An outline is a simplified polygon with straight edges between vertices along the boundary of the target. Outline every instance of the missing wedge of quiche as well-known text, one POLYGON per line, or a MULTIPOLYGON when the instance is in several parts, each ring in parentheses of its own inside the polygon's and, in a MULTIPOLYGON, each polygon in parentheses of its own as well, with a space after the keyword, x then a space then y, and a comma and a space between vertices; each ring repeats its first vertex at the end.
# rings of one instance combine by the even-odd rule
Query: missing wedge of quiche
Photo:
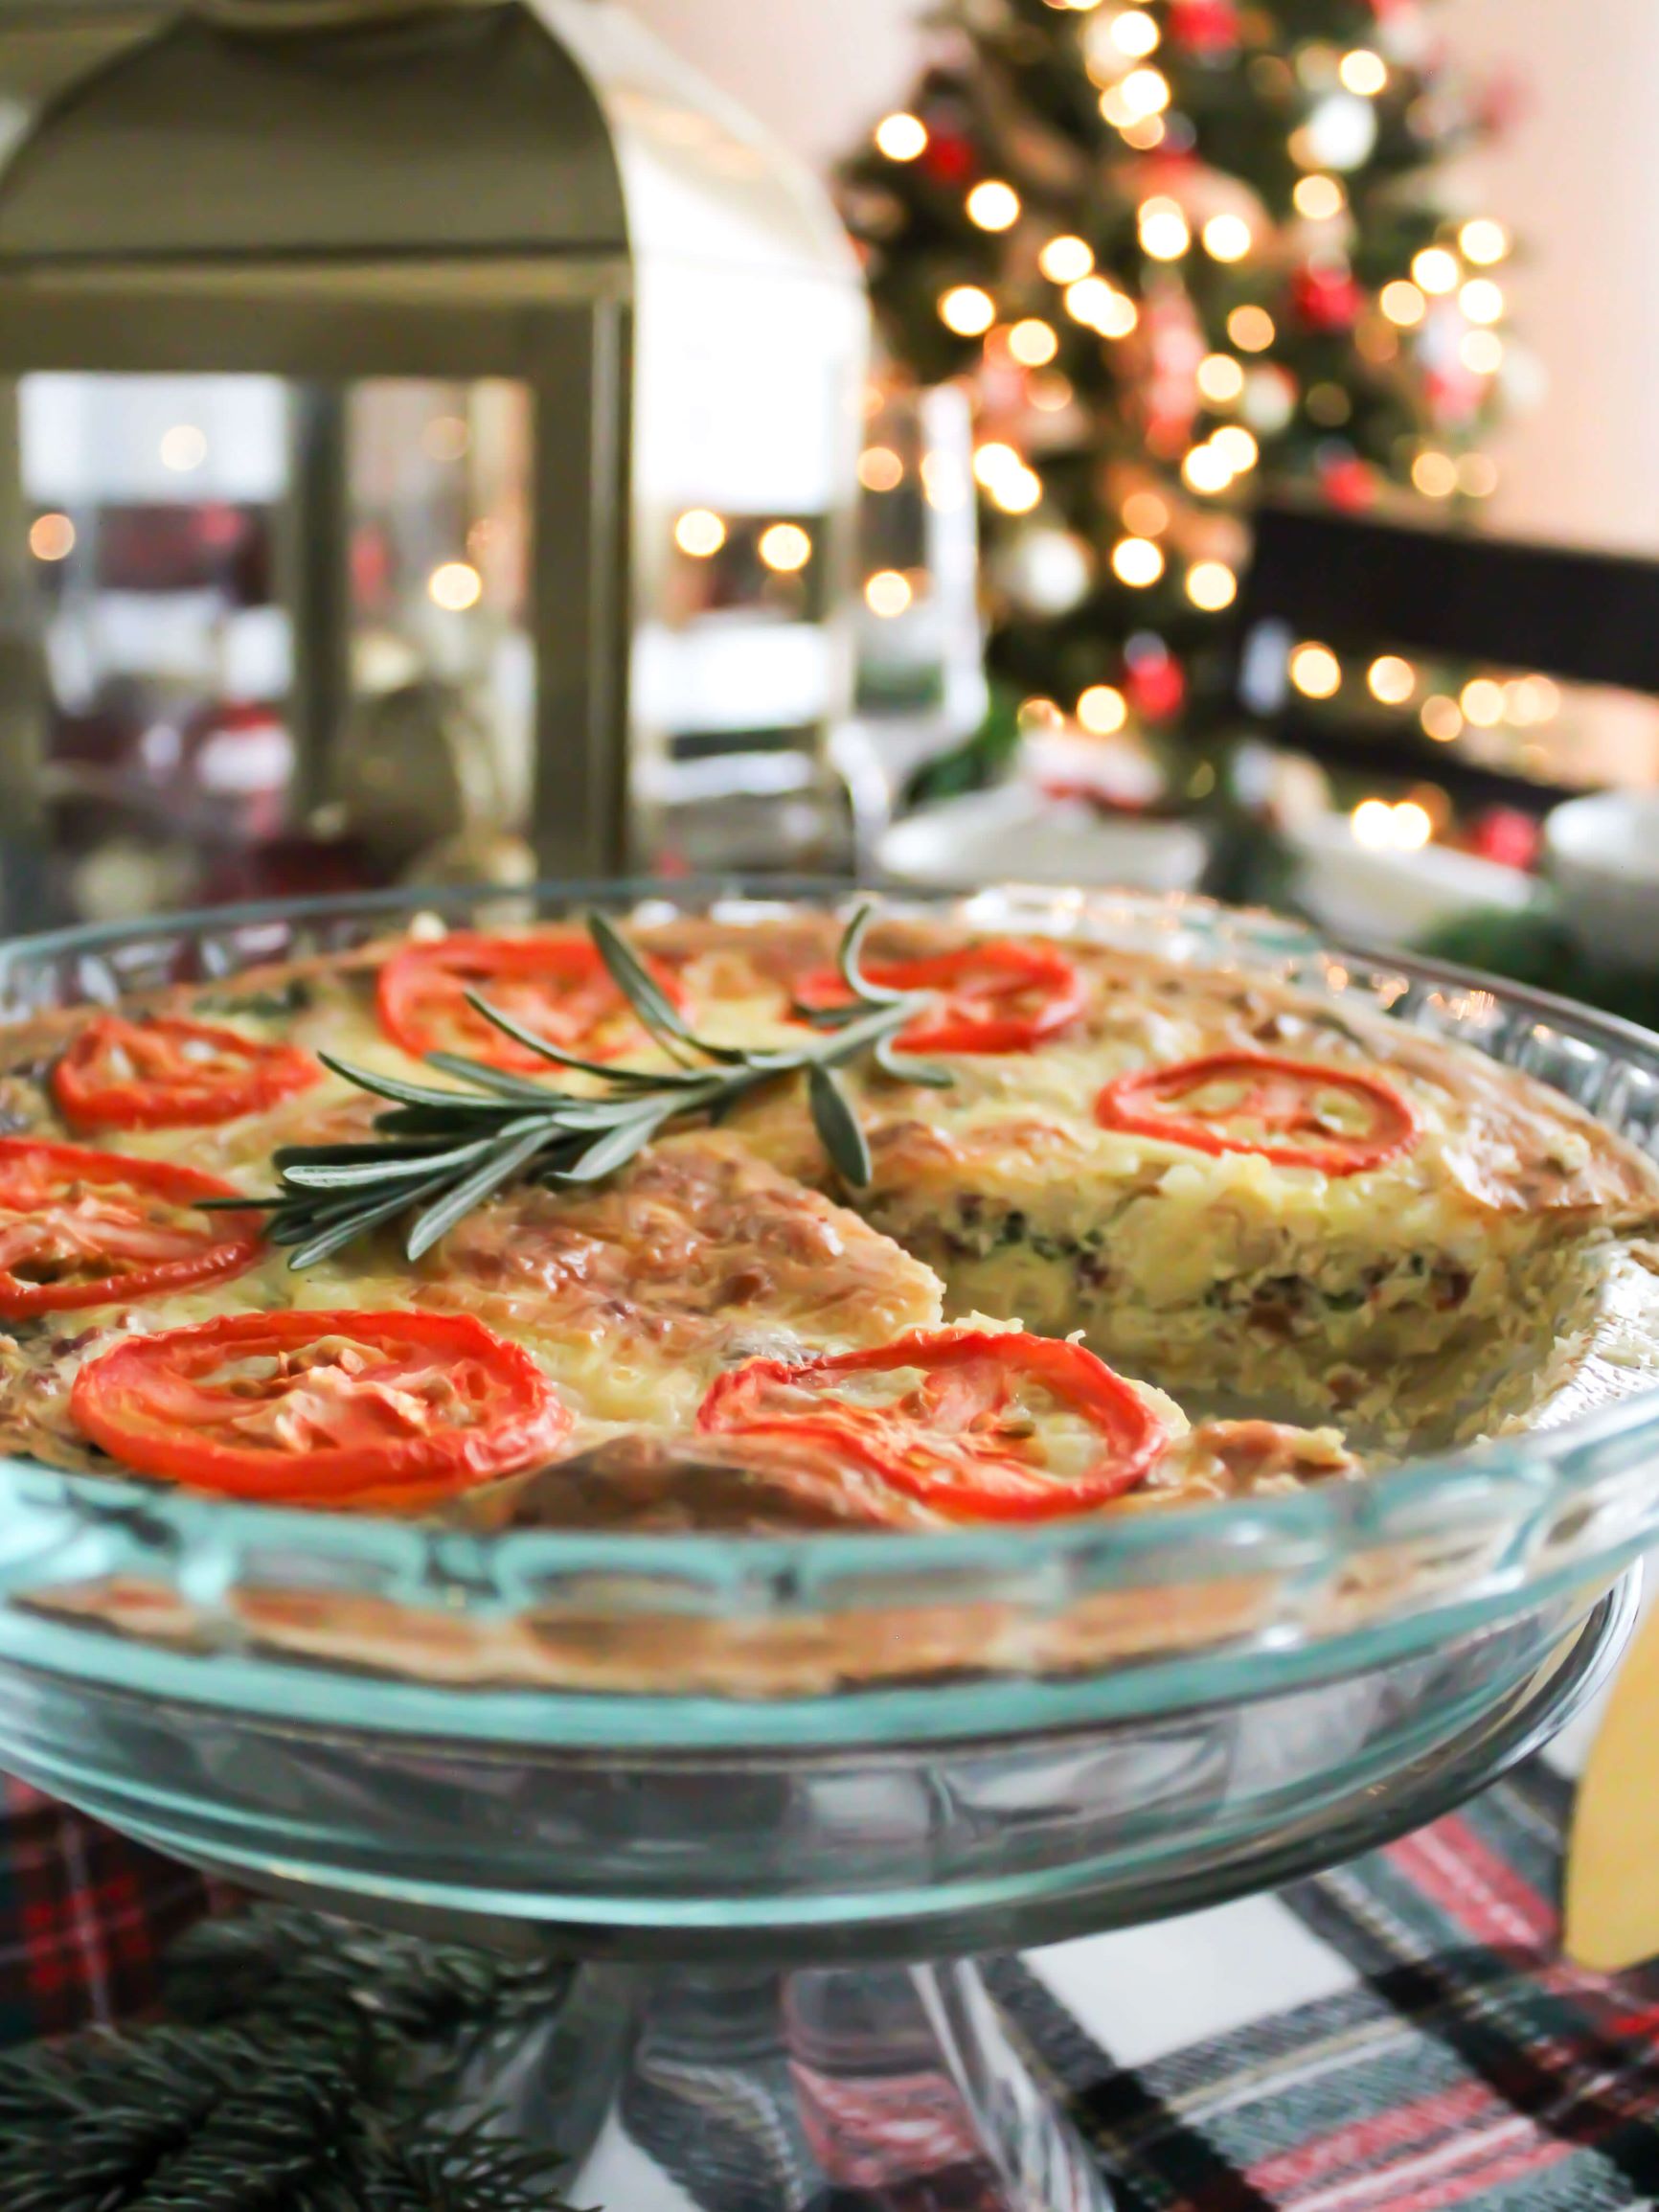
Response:
POLYGON ((765 1534, 1048 1523, 1352 1480, 1411 1451, 1552 1421, 1647 1382, 1659 1346, 1659 1174, 1647 1157, 1559 1095, 1472 1051, 1263 976, 1178 965, 1080 940, 987 933, 875 913, 849 932, 821 911, 779 907, 746 920, 420 931, 353 952, 12 1029, 0 1084, 0 1444, 50 1463, 269 1503, 439 1516, 472 1526, 765 1534))

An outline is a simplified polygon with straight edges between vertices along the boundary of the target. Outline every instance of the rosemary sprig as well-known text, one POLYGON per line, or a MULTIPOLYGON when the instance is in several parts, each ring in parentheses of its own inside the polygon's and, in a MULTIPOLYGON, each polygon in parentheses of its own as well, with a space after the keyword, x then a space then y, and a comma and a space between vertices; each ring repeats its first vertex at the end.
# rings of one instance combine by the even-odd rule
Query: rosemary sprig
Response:
POLYGON ((555 1046, 472 992, 467 1000, 493 1026, 557 1070, 582 1075, 592 1087, 578 1091, 500 1070, 458 1054, 435 1053, 428 1064, 465 1088, 442 1088, 361 1068, 324 1053, 324 1063, 353 1085, 387 1102, 370 1141, 280 1148, 272 1157, 280 1189, 273 1195, 213 1203, 268 1213, 268 1238, 291 1249, 290 1267, 307 1267, 386 1223, 407 1218, 404 1251, 415 1262, 470 1211, 510 1182, 528 1177, 552 1187, 588 1186, 620 1170, 670 1124, 693 1118, 716 1124, 747 1095, 789 1077, 806 1075, 808 1109, 832 1165, 849 1186, 863 1187, 873 1174, 868 1143, 837 1071, 867 1053, 891 1076, 937 1086, 950 1083, 948 1072, 899 1054, 895 1039, 921 1004, 918 994, 884 989, 863 973, 859 953, 875 908, 867 902, 852 916, 838 947, 837 966, 851 994, 846 1005, 803 1012, 812 1039, 798 1048, 753 1050, 717 1043, 697 1036, 613 924, 596 912, 586 924, 601 958, 645 1031, 671 1064, 648 1070, 590 1060, 555 1046))

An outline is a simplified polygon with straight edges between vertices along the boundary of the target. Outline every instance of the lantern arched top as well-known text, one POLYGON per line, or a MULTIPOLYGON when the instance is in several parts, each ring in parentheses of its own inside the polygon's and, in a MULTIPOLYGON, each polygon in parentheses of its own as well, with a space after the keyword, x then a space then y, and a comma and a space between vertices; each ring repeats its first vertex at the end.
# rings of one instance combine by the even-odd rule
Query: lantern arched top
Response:
POLYGON ((250 34, 193 13, 173 19, 80 80, 39 114, 0 173, 0 264, 352 256, 656 258, 822 270, 852 260, 818 194, 784 154, 603 0, 510 0, 278 36, 250 34))

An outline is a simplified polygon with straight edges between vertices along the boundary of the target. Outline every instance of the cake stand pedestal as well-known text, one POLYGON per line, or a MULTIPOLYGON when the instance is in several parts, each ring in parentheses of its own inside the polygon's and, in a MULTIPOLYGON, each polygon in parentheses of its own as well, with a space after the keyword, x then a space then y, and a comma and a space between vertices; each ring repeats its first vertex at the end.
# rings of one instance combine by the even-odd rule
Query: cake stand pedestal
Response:
MULTIPOLYGON (((909 1920, 826 1911, 822 1927, 735 1926, 704 1911, 677 1927, 580 1927, 422 1904, 185 1849, 221 1873, 294 1902, 449 1941, 580 1959, 562 2003, 473 2086, 473 2098, 527 2142, 558 2148, 572 2161, 565 2201, 616 2212, 1109 2212, 1111 2188, 991 1994, 978 1957, 1064 1936, 1148 1922, 1275 1886, 1375 1848, 1451 1811, 1546 1743, 1605 1682, 1636 1618, 1640 1575, 1634 1568, 1517 1677, 1473 1699, 1463 1724, 1324 1793, 1316 1818, 1287 1800, 1277 1821, 1253 1821, 1248 1838, 1195 1827, 1145 1857, 1132 1878, 1114 1865, 1094 1881, 1081 1867, 1015 1902, 909 1920)), ((1495 1665, 1503 1635, 1449 1649, 1438 1674, 1394 1669, 1324 1686, 1276 1722, 1315 1731, 1321 1714, 1348 1727, 1362 1709, 1403 1722, 1415 1697, 1469 1666, 1495 1665)), ((1099 1779, 1105 1748, 1098 1731, 1077 1731, 1065 1757, 1099 1779)), ((932 1749, 944 1792, 973 1768, 970 1745, 932 1749)), ((942 1838, 971 1816, 959 1794, 941 1808, 942 1838)), ((1237 1711, 1213 1715, 1238 1760, 1237 1711)), ((182 1838, 144 1822, 148 1840, 178 1850, 182 1838)))

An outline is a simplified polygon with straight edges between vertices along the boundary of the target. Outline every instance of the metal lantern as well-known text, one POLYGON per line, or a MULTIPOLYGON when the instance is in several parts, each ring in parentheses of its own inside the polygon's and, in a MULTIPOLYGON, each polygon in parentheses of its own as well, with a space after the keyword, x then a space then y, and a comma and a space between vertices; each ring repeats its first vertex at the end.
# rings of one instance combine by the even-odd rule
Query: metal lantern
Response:
POLYGON ((821 188, 619 11, 596 0, 434 5, 394 0, 216 0, 191 12, 125 20, 106 57, 41 104, 0 169, 0 379, 17 429, 17 480, 0 495, 0 821, 8 903, 113 913, 158 899, 304 887, 306 868, 395 874, 574 871, 824 862, 841 830, 829 739, 850 700, 852 552, 867 318, 855 264, 821 188))

